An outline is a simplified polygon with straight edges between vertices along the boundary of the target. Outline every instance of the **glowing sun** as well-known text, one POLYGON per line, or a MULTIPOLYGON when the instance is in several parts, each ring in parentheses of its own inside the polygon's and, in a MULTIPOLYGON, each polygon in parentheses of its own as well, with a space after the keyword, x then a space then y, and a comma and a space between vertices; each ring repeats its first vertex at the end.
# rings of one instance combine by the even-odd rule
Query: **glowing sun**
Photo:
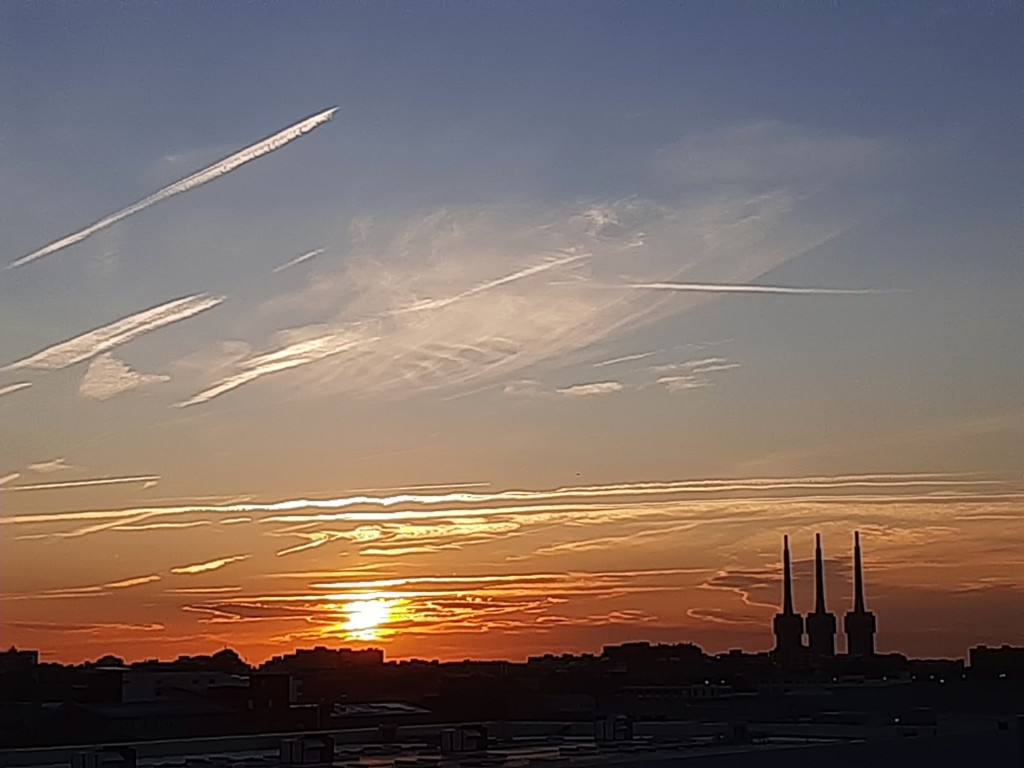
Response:
POLYGON ((364 641, 371 641, 379 638, 381 627, 391 619, 392 607, 392 601, 380 598, 353 601, 346 604, 342 610, 345 615, 346 621, 343 627, 351 639, 364 641))

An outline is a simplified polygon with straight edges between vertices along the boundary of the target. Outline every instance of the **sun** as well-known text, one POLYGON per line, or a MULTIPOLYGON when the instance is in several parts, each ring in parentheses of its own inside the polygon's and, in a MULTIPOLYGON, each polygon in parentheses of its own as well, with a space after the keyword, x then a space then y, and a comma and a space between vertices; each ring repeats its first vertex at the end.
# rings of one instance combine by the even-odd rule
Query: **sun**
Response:
POLYGON ((351 639, 363 641, 373 641, 380 637, 382 626, 390 621, 394 601, 381 598, 358 600, 347 603, 342 609, 346 619, 344 629, 351 639))

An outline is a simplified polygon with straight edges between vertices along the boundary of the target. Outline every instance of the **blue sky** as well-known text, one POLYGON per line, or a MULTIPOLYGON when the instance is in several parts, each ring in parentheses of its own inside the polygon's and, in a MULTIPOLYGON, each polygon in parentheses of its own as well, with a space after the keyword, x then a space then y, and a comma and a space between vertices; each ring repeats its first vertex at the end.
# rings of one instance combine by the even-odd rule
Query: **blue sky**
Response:
MULTIPOLYGON (((49 589, 133 580, 141 574, 98 571, 96 554, 116 552, 130 538, 167 555, 167 568, 203 558, 241 570, 240 589, 277 561, 268 543, 286 535, 264 510, 225 539, 190 535, 227 501, 336 497, 357 489, 473 482, 492 491, 718 478, 811 478, 926 473, 936 494, 955 487, 966 506, 1019 495, 1022 439, 1021 242, 1020 10, 1011 3, 811 7, 801 3, 303 3, 7 3, 0 29, 0 216, 6 265, 304 118, 338 106, 331 121, 246 165, 0 276, 0 411, 4 517, 57 515, 4 525, 3 536, 22 542, 2 577, 22 594, 9 632, 41 644, 49 589), (79 530, 82 511, 130 521, 179 502, 198 506, 193 528, 79 530), (196 309, 120 343, 113 322, 191 295, 196 309), (97 328, 108 328, 106 347, 87 338, 78 362, 13 365, 97 328), (16 576, 20 563, 58 554, 68 566, 39 583, 16 576), (17 491, 18 487, 136 476, 155 480, 17 491), (817 294, 750 292, 757 285, 825 289, 817 294)), ((577 521, 553 521, 521 539, 491 527, 468 561, 465 527, 420 532, 437 548, 391 557, 339 549, 329 535, 305 553, 310 570, 364 565, 402 576, 466 566, 491 573, 524 567, 523 553, 571 542, 577 521)), ((833 524, 840 542, 860 514, 871 518, 878 547, 931 540, 937 520, 954 529, 940 505, 892 517, 901 485, 884 501, 848 500, 846 516, 814 515, 793 533, 833 524)), ((721 556, 738 567, 776 555, 771 517, 739 526, 721 556)), ((747 642, 735 623, 703 626, 648 605, 641 624, 665 632, 709 632, 710 643, 747 642)), ((638 543, 621 568, 678 556, 646 549, 642 494, 620 501, 638 517, 603 522, 638 543)), ((152 621, 188 638, 163 577, 136 584, 169 612, 152 621)), ((602 627, 583 602, 576 605, 582 634, 555 638, 577 648, 602 627)), ((102 627, 126 621, 134 604, 113 596, 99 603, 102 627)), ((980 547, 997 546, 991 520, 956 534, 980 547)), ((1008 579, 1015 563, 995 556, 977 579, 1008 579)), ((264 635, 246 640, 256 654, 275 646, 264 635)), ((698 525, 688 547, 707 550, 698 525)))

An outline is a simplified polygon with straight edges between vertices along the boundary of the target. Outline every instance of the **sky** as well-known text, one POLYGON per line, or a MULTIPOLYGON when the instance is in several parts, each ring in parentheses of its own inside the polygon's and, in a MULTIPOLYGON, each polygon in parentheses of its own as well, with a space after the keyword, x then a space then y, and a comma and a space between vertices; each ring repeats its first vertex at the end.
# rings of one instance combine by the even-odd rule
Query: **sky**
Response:
POLYGON ((1021 52, 1022 13, 1017 3, 804 4, 567 2, 207 3, 5 3, 0 8, 0 452, 0 644, 39 649, 46 660, 168 657, 234 648, 254 663, 301 646, 382 647, 388 658, 521 658, 545 652, 589 652, 623 641, 698 642, 707 652, 768 650, 780 595, 781 535, 793 541, 798 611, 810 609, 813 533, 823 534, 829 609, 850 609, 853 530, 862 532, 868 607, 877 614, 879 651, 960 658, 975 643, 1024 642, 1024 406, 1021 52))

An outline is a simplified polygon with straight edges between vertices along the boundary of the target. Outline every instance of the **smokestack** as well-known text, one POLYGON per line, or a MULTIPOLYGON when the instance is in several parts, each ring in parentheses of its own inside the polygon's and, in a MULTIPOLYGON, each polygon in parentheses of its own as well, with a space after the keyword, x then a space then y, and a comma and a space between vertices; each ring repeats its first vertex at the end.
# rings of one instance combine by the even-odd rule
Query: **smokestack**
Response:
POLYGON ((816 534, 815 569, 815 613, 822 614, 826 613, 824 587, 824 582, 823 563, 820 534, 816 534))
POLYGON ((806 625, 811 655, 820 658, 834 656, 834 640, 837 624, 835 616, 827 612, 825 604, 823 559, 822 552, 820 534, 816 534, 815 567, 815 610, 807 616, 806 625))
POLYGON ((784 666, 788 666, 798 661, 803 652, 804 618, 794 611, 792 589, 792 577, 788 536, 784 536, 783 559, 783 599, 782 610, 773 618, 773 630, 776 642, 774 653, 776 660, 784 666))
POLYGON ((855 531, 854 564, 854 602, 853 611, 856 613, 865 613, 865 605, 863 587, 863 580, 861 550, 859 539, 859 531, 855 531))
POLYGON ((876 631, 876 620, 874 614, 866 610, 863 589, 863 575, 859 532, 855 532, 854 563, 854 601, 853 610, 847 613, 844 620, 844 626, 847 637, 847 650, 849 655, 859 657, 870 657, 874 655, 874 635, 876 631))
POLYGON ((790 555, 788 540, 788 535, 784 535, 784 550, 783 554, 784 562, 784 595, 782 613, 788 615, 794 614, 792 590, 790 555))

